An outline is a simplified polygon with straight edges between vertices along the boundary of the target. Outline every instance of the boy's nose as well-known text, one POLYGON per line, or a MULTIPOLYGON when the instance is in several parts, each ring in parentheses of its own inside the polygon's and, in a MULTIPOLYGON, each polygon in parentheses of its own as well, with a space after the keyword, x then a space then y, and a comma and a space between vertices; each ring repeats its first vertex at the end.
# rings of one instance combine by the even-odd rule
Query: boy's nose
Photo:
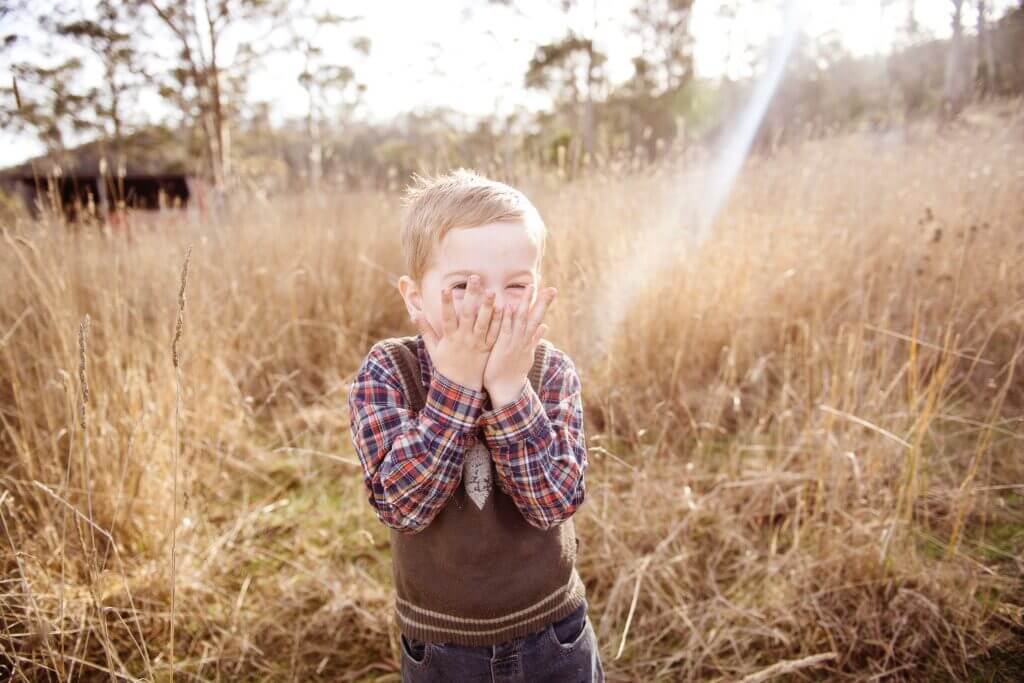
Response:
POLYGON ((507 305, 511 305, 513 308, 519 306, 522 300, 525 295, 516 290, 512 290, 511 292, 500 292, 496 293, 494 306, 496 311, 507 305))

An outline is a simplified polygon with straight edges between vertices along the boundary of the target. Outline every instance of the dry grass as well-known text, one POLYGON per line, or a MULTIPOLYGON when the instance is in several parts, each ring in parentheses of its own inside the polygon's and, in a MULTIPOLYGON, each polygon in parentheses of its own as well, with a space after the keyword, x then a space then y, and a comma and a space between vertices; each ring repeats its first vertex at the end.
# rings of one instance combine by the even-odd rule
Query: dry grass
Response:
MULTIPOLYGON (((1000 680, 1024 631, 1024 422, 1024 132, 1018 104, 991 120, 892 146, 860 135, 812 142, 749 163, 710 240, 642 283, 613 333, 603 335, 605 292, 617 290, 623 261, 643 257, 645 240, 660 248, 678 183, 669 167, 642 174, 608 168, 568 185, 540 173, 520 180, 553 229, 545 276, 560 288, 549 337, 581 363, 591 459, 587 502, 579 512, 580 559, 609 680, 918 680, 933 678, 1000 680)), ((202 218, 165 219, 130 235, 67 231, 46 222, 7 228, 0 253, 0 562, 0 653, 15 680, 168 680, 172 667, 178 680, 398 680, 387 535, 367 503, 348 432, 345 383, 375 338, 412 332, 391 282, 400 269, 395 196, 363 194, 285 199, 202 218)))

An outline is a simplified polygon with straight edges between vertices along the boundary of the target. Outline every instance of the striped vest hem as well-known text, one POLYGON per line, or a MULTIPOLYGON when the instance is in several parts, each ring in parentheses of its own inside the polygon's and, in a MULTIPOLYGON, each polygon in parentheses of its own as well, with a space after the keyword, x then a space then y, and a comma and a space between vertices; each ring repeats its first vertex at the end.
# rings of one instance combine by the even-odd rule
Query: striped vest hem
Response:
POLYGON ((407 637, 429 642, 437 642, 471 646, 486 646, 498 642, 502 642, 543 630, 550 624, 563 618, 579 607, 585 600, 586 590, 578 571, 573 567, 568 583, 533 604, 501 617, 484 619, 461 617, 423 608, 396 596, 395 613, 400 629, 407 637))

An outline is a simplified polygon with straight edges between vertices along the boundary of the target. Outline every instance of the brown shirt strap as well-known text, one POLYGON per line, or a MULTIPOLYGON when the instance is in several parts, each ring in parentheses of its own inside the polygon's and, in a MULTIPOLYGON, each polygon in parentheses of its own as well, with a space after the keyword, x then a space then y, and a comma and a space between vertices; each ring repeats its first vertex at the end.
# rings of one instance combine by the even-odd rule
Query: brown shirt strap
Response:
POLYGON ((425 405, 426 395, 422 384, 420 367, 415 348, 415 338, 411 337, 386 339, 381 342, 399 371, 399 376, 404 388, 404 393, 413 411, 418 413, 425 405))

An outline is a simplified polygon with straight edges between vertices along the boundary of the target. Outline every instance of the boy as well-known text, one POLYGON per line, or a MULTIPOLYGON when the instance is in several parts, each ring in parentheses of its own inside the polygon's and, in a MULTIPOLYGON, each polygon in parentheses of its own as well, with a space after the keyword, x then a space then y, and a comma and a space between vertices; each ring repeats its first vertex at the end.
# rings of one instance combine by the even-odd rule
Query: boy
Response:
POLYGON ((557 291, 550 286, 537 296, 546 229, 535 207, 516 189, 463 168, 435 178, 416 177, 406 192, 402 244, 409 274, 399 278, 399 290, 420 334, 375 342, 356 374, 348 396, 352 440, 362 465, 370 504, 390 531, 403 681, 604 681, 604 676, 582 582, 575 566, 578 546, 572 516, 585 499, 584 473, 587 463, 579 377, 570 358, 542 337, 548 326, 541 322, 557 291))

